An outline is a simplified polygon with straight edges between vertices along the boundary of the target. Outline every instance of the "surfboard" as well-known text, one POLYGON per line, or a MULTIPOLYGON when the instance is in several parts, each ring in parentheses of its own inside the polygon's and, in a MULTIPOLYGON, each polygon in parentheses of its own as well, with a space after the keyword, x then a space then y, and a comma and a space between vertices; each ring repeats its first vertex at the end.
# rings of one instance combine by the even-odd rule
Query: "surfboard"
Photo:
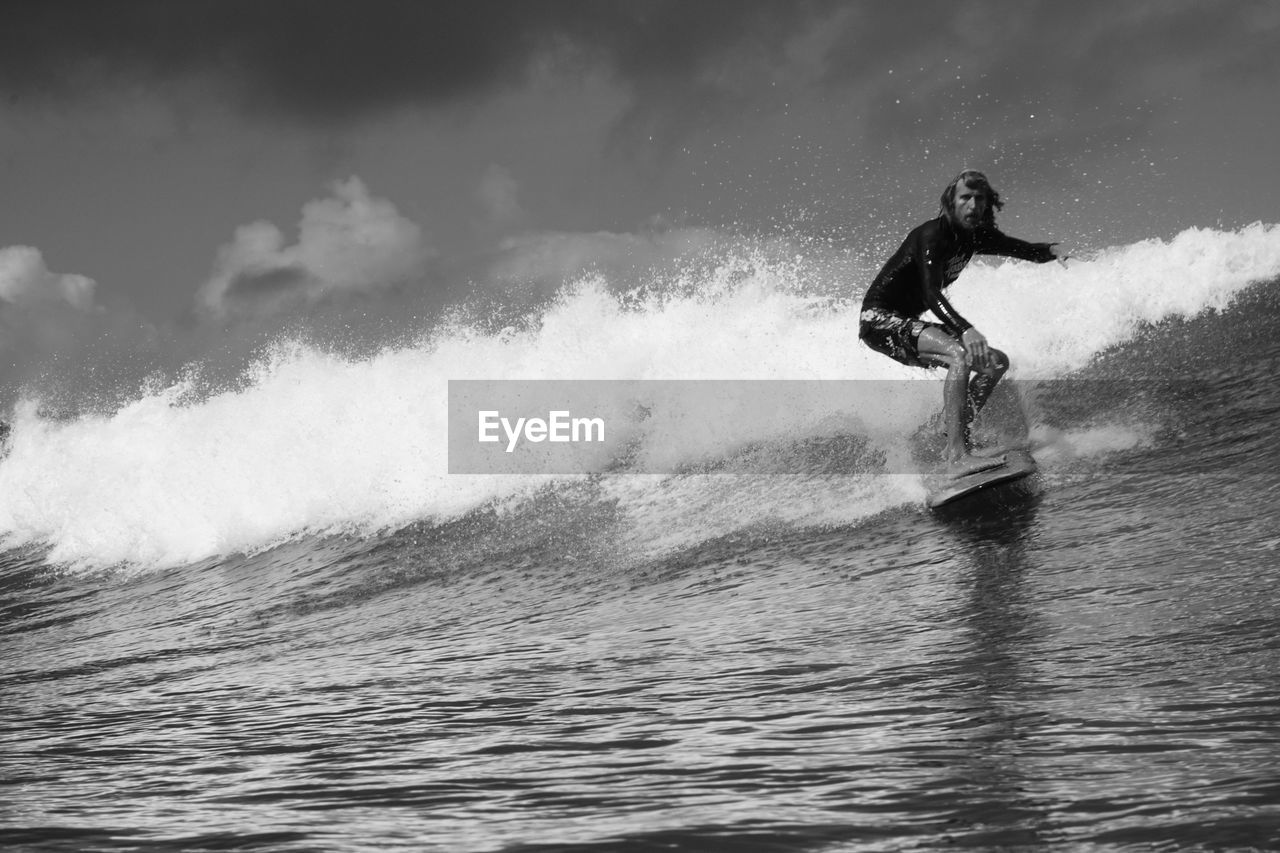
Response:
POLYGON ((1030 453, 1024 450, 1010 450, 1005 455, 1005 464, 954 479, 950 479, 944 474, 935 474, 926 480, 927 495, 926 502, 930 508, 937 508, 989 487, 1023 478, 1035 472, 1036 464, 1030 453))

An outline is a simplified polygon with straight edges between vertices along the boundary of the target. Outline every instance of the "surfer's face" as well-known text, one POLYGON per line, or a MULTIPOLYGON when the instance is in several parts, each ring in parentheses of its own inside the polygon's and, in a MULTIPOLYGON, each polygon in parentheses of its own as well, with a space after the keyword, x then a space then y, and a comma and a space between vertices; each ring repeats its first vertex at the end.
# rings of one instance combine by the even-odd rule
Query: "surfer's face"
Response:
POLYGON ((956 187, 952 212, 954 222, 967 230, 975 229, 982 221, 988 204, 987 196, 983 188, 960 182, 956 187))

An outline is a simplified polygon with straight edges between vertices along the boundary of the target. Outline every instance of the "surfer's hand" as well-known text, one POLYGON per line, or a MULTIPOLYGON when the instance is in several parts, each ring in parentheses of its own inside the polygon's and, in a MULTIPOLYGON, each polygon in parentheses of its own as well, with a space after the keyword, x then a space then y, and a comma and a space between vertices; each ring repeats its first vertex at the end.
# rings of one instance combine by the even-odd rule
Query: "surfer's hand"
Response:
POLYGON ((1049 251, 1058 262, 1065 267, 1067 266, 1066 262, 1070 256, 1067 250, 1062 247, 1060 243, 1051 243, 1049 247, 1049 251))
POLYGON ((975 328, 970 327, 962 334, 962 343, 965 349, 970 365, 986 366, 990 357, 990 350, 986 338, 975 328))

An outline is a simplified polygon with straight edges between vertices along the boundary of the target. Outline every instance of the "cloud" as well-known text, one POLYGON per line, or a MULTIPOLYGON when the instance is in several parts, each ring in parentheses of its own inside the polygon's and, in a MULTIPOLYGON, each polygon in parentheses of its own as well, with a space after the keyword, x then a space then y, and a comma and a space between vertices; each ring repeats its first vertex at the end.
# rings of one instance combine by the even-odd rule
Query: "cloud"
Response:
POLYGON ((5 27, 0 30, 0 91, 23 97, 76 97, 93 86, 190 79, 210 81, 249 111, 311 121, 340 120, 409 104, 428 107, 491 94, 552 66, 571 72, 604 68, 626 86, 694 78, 702 68, 722 68, 726 51, 753 57, 777 49, 817 11, 833 6, 831 2, 758 0, 631 0, 625 3, 594 0, 473 0, 377 0, 367 4, 317 3, 310 0, 141 0, 112 4, 52 0, 22 0, 6 8, 5 27))
POLYGON ((526 291, 533 296, 546 297, 585 275, 602 274, 615 289, 623 290, 649 283, 664 274, 670 274, 682 265, 710 257, 725 239, 717 231, 701 228, 677 228, 649 233, 579 232, 543 232, 526 234, 506 239, 490 260, 485 278, 493 283, 526 291))
POLYGON ((391 202, 371 196, 361 179, 354 177, 333 184, 331 197, 309 201, 302 210, 297 243, 286 246, 284 233, 271 222, 259 221, 237 228, 233 240, 219 250, 213 273, 197 294, 198 309, 216 315, 260 313, 340 296, 373 293, 408 283, 421 276, 432 253, 418 225, 402 216, 391 202))
POLYGON ((748 126, 759 134, 762 119, 783 117, 800 133, 884 149, 904 139, 930 139, 964 151, 1023 130, 1057 145, 1056 130, 1092 124, 1099 112, 1128 115, 1138 108, 1175 110, 1171 99, 1204 90, 1229 93, 1235 79, 1265 79, 1280 72, 1280 27, 1272 0, 1209 4, 1191 0, 1136 0, 1130 3, 975 0, 892 3, 837 0, 473 0, 376 0, 363 4, 281 0, 132 0, 126 3, 86 3, 73 0, 17 0, 6 7, 6 26, 0 29, 0 93, 20 105, 43 99, 77 100, 106 88, 144 92, 182 104, 207 105, 209 97, 255 118, 334 126, 397 111, 472 107, 536 80, 578 78, 607 82, 616 104, 609 142, 630 153, 659 158, 701 131, 748 126), (202 98, 176 94, 187 84, 202 98))
POLYGON ((50 272, 40 250, 29 246, 0 247, 0 403, 7 404, 15 390, 24 383, 48 379, 57 371, 76 373, 88 384, 100 379, 109 368, 107 354, 118 351, 136 351, 151 344, 153 331, 127 304, 118 303, 110 310, 96 302, 96 281, 82 275, 50 272))
POLYGON ((96 282, 82 275, 52 273, 47 267, 40 250, 27 246, 0 247, 0 300, 6 303, 28 306, 40 302, 63 302, 81 312, 92 311, 96 282))

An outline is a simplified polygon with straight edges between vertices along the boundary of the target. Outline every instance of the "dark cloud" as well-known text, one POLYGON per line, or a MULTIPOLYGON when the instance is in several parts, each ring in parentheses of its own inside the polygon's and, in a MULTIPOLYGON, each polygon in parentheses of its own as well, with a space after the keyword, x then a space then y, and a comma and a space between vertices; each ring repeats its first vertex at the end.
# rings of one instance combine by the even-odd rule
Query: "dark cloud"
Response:
POLYGON ((91 84, 207 75, 230 88, 244 107, 307 119, 341 118, 409 103, 430 106, 488 92, 524 78, 537 58, 574 66, 610 67, 625 81, 681 78, 727 49, 742 44, 776 46, 820 4, 785 0, 627 0, 621 3, 598 0, 376 0, 359 3, 330 3, 311 0, 133 0, 111 3, 96 0, 10 0, 0 34, 0 88, 12 98, 69 96, 91 84))
POLYGON ((227 285, 222 297, 226 302, 248 299, 256 301, 266 297, 275 297, 302 289, 313 281, 313 277, 305 267, 301 264, 262 271, 245 271, 234 274, 227 285))
POLYGON ((1170 62, 1219 79, 1280 71, 1280 24, 1271 2, 1022 2, 929 0, 907 3, 814 0, 373 0, 357 3, 308 0, 9 0, 0 39, 0 90, 12 99, 75 97, 96 86, 199 80, 251 113, 305 121, 338 121, 408 105, 430 107, 468 102, 524 82, 536 67, 570 73, 603 70, 633 98, 617 129, 621 137, 666 140, 756 107, 773 110, 789 100, 826 98, 834 109, 862 103, 874 140, 938 133, 959 111, 983 120, 997 117, 1012 104, 1051 103, 1063 114, 1149 96, 1170 62))

